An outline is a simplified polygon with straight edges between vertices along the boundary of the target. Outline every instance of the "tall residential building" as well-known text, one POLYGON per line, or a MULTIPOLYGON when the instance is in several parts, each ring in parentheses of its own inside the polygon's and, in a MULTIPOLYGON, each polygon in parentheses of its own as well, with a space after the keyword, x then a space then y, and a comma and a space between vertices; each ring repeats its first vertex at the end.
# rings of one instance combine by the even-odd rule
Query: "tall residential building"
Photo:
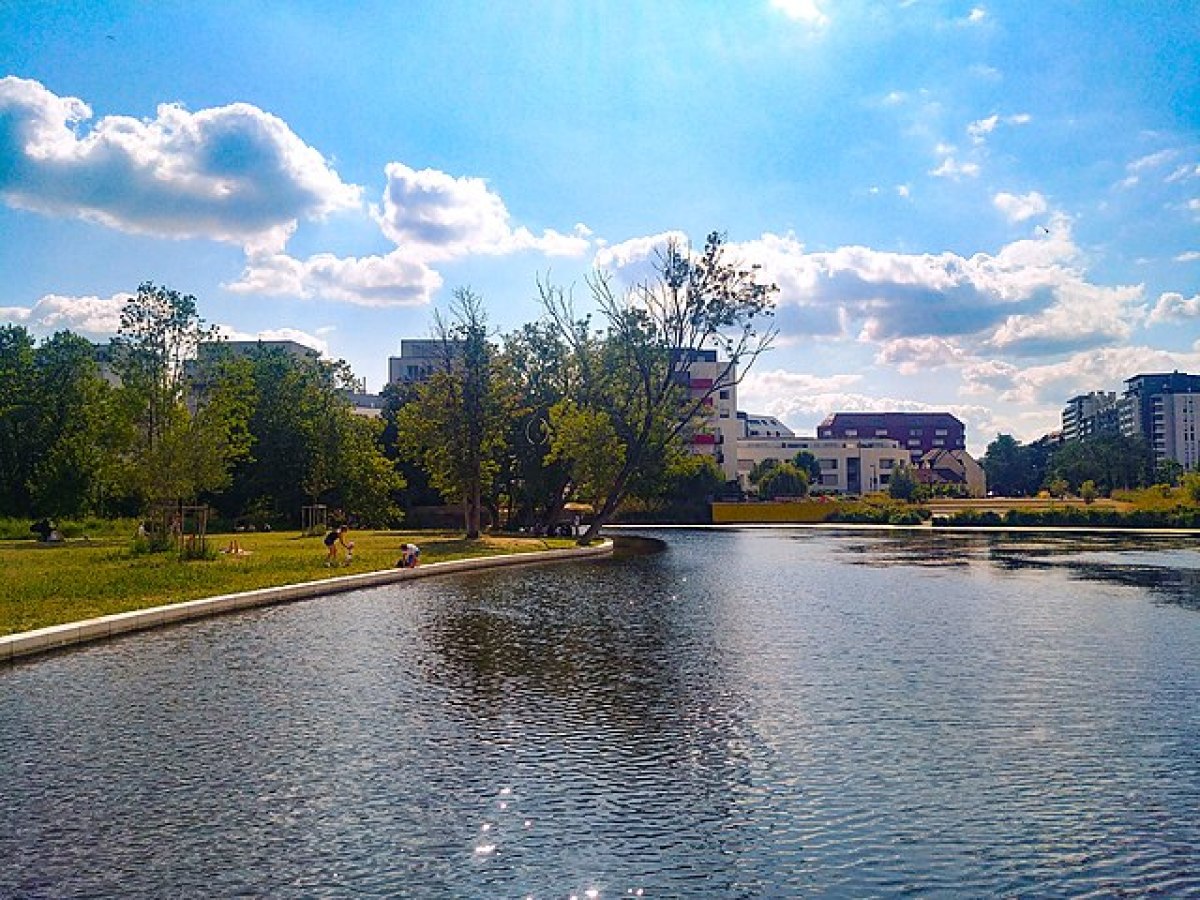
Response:
POLYGON ((738 441, 743 427, 737 413, 736 370, 732 363, 718 360, 716 350, 698 350, 689 352, 686 375, 692 398, 698 398, 711 391, 709 399, 704 403, 703 420, 690 437, 692 453, 714 456, 727 481, 736 481, 738 477, 738 441))
POLYGON ((1143 438, 1153 451, 1156 462, 1175 460, 1188 469, 1195 469, 1200 463, 1200 445, 1197 441, 1197 418, 1200 413, 1200 376, 1177 372, 1167 373, 1139 374, 1125 381, 1126 388, 1120 402, 1120 430, 1123 435, 1143 438))
POLYGON ((1115 434, 1119 432, 1119 405, 1115 392, 1092 392, 1071 398, 1062 411, 1062 432, 1063 440, 1070 441, 1082 440, 1104 434, 1115 434))
POLYGON ((933 450, 966 450, 965 425, 950 413, 862 412, 842 412, 830 415, 818 427, 817 438, 846 440, 887 439, 896 441, 909 452, 911 461, 915 464, 927 453, 933 450))

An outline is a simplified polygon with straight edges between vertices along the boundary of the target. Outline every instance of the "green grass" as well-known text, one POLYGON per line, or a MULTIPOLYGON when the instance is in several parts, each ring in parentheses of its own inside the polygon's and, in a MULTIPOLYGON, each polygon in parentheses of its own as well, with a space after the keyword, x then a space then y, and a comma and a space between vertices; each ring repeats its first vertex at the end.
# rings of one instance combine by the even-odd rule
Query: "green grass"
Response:
MULTIPOLYGON (((295 532, 237 534, 243 555, 216 554, 214 559, 183 562, 173 553, 135 553, 133 537, 95 537, 71 539, 62 544, 41 544, 29 539, 0 541, 0 564, 4 575, 0 588, 0 635, 169 603, 393 567, 400 554, 400 545, 409 540, 422 547, 421 564, 447 560, 570 547, 575 545, 572 539, 547 539, 488 535, 471 542, 453 533, 351 532, 355 556, 350 567, 326 568, 326 551, 320 537, 302 536, 295 532)), ((209 536, 210 547, 226 548, 232 535, 209 536)))

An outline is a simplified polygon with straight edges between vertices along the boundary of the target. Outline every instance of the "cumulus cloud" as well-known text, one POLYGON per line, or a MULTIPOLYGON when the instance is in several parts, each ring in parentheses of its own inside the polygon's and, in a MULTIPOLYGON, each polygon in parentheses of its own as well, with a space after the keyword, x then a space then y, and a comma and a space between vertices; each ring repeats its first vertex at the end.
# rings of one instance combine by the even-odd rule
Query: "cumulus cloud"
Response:
POLYGON ((803 436, 814 436, 818 423, 833 412, 949 412, 960 418, 968 427, 968 434, 989 434, 994 421, 994 412, 990 407, 966 404, 934 404, 902 397, 879 396, 851 390, 860 380, 859 375, 836 375, 824 377, 781 370, 763 372, 751 371, 739 387, 739 406, 776 417, 786 422, 803 436))
POLYGON ((118 293, 106 298, 92 295, 86 296, 71 296, 48 294, 42 297, 31 307, 0 307, 0 319, 22 325, 35 334, 46 335, 59 331, 68 330, 90 338, 105 338, 116 334, 119 328, 121 311, 132 295, 128 293, 118 293))
POLYGON ((1148 323, 1153 324, 1200 319, 1200 294, 1194 295, 1189 299, 1176 292, 1169 292, 1161 295, 1148 317, 1148 323))
POLYGON ((816 0, 771 0, 771 7, 781 12, 790 19, 815 27, 822 27, 828 24, 829 18, 822 10, 816 0))
POLYGON ((283 341, 292 341, 316 351, 323 357, 329 357, 329 346, 327 341, 323 338, 295 328, 285 327, 261 330, 253 333, 240 331, 232 326, 222 324, 217 326, 218 332, 221 338, 231 341, 262 341, 266 342, 283 341))
POLYGON ((1195 371, 1200 365, 1200 347, 1193 347, 1190 352, 1175 352, 1143 346, 1126 345, 1073 354, 1064 360, 1048 364, 1023 367, 1013 373, 1011 384, 1000 396, 1003 401, 1025 404, 1053 404, 1060 409, 1068 397, 1096 390, 1122 391, 1124 380, 1140 373, 1170 371, 1195 371))
POLYGON ((433 169, 415 170, 399 162, 391 162, 386 167, 387 182, 381 204, 372 212, 385 235, 398 246, 427 262, 452 259, 469 254, 500 255, 531 249, 552 256, 582 256, 591 249, 590 230, 579 224, 569 236, 550 229, 537 236, 525 227, 513 227, 510 215, 501 197, 489 188, 483 178, 457 177, 433 169))
POLYGON ((902 373, 909 375, 962 363, 966 357, 966 351, 955 343, 944 338, 932 337, 902 338, 886 342, 881 347, 875 358, 876 364, 893 366, 902 373))
POLYGON ((1023 221, 1046 212, 1048 208, 1047 200, 1039 192, 1033 191, 1023 195, 1016 195, 1006 192, 999 192, 993 198, 993 204, 1009 221, 1014 223, 1023 221))
POLYGON ((1191 262, 1200 261, 1200 251, 1186 251, 1174 257, 1174 261, 1179 262, 1191 262))
POLYGON ((141 120, 126 116, 105 116, 86 129, 93 111, 79 98, 58 96, 36 81, 7 76, 0 80, 0 199, 13 206, 49 215, 87 218, 124 231, 168 237, 201 237, 238 242, 250 241, 266 232, 361 204, 359 188, 343 183, 321 154, 298 138, 282 120, 244 102, 190 113, 179 104, 161 104, 152 119, 141 120))
POLYGON ((284 296, 303 299, 320 298, 369 307, 413 306, 427 304, 443 283, 441 275, 419 260, 410 259, 401 249, 387 254, 359 257, 338 257, 332 254, 318 254, 302 260, 280 252, 248 253, 246 266, 239 280, 222 286, 236 293, 284 296))
POLYGON ((936 168, 930 170, 929 174, 936 177, 958 180, 965 177, 977 177, 980 172, 980 166, 973 162, 961 162, 953 156, 947 155, 936 168))

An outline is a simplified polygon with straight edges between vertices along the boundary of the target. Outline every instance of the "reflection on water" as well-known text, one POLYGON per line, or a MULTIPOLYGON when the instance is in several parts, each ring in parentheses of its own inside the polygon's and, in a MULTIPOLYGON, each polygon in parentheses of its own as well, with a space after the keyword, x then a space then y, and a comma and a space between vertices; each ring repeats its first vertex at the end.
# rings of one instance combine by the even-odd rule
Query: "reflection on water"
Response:
POLYGON ((731 530, 657 532, 668 550, 610 561, 423 580, 140 635, 0 671, 0 859, 0 896, 543 897, 668 897, 1161 894, 1199 892, 1200 733, 1196 551, 1189 540, 890 532, 731 530))

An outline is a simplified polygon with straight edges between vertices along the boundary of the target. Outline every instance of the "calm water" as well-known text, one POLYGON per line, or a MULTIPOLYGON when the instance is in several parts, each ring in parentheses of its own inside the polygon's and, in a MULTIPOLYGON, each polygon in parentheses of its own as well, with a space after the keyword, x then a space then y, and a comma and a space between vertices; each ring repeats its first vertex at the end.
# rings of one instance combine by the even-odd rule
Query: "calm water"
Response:
POLYGON ((668 551, 629 559, 428 580, 185 625, 0 670, 0 897, 659 897, 1200 895, 1200 551, 1195 540, 746 530, 662 532, 668 551))

